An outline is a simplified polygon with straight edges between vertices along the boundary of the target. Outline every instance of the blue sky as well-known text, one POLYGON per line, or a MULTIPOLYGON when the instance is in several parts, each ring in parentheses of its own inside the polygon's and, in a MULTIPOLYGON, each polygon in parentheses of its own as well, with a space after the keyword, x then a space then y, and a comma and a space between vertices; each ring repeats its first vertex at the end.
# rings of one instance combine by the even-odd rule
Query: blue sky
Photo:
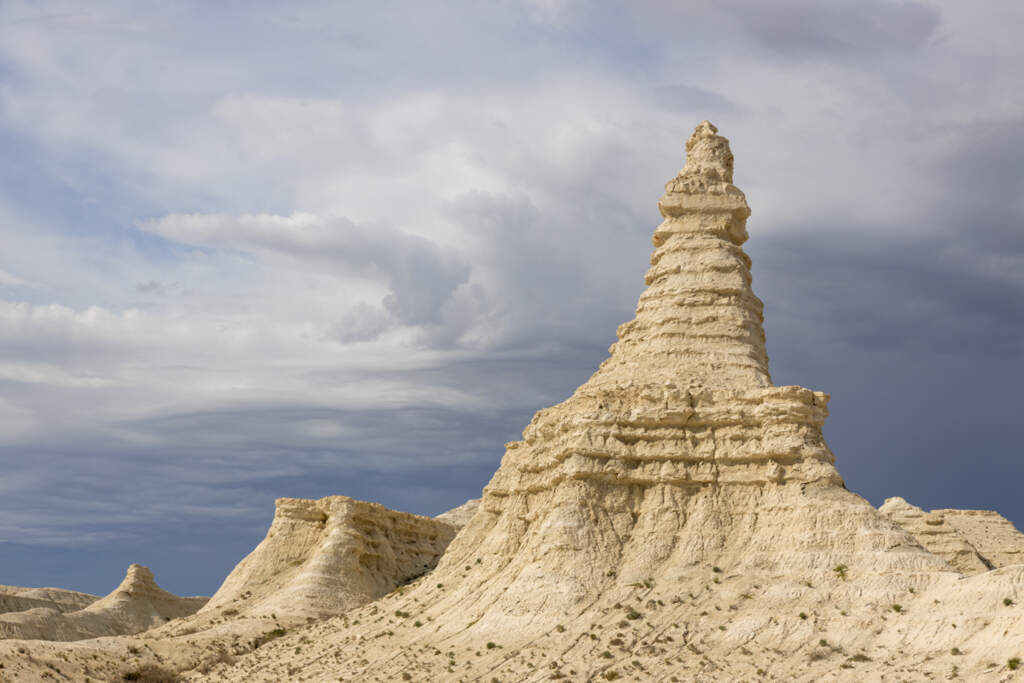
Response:
POLYGON ((1021 408, 1024 404, 1024 85, 1023 8, 1015 1, 967 4, 870 0, 586 3, 572 0, 504 0, 497 2, 286 3, 6 2, 0 4, 0 462, 0 583, 110 591, 131 561, 149 565, 162 585, 178 593, 208 594, 267 530, 275 497, 343 494, 432 515, 476 496, 534 411, 566 398, 598 366, 641 291, 662 187, 683 164, 683 144, 697 122, 710 118, 733 143, 737 185, 748 194, 755 292, 764 300, 773 379, 833 394, 826 434, 848 487, 875 503, 896 494, 924 507, 994 508, 1024 526, 1021 408))

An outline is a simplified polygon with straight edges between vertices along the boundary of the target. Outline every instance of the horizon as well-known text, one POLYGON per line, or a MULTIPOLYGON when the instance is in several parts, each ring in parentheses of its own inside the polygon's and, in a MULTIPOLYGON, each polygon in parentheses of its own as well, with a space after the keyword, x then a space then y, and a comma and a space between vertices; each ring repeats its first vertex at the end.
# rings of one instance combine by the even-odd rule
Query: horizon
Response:
POLYGON ((877 506, 894 495, 923 508, 992 509, 1024 527, 1020 411, 1024 400, 1024 238, 1024 96, 1019 3, 954 8, 934 2, 788 2, 769 9, 752 2, 630 5, 537 1, 490 4, 392 4, 367 10, 254 3, 245 10, 188 3, 171 8, 105 1, 85 11, 63 4, 6 3, 0 10, 0 199, 0 464, 0 583, 108 593, 134 562, 151 568, 160 586, 180 595, 209 595, 267 532, 276 498, 344 495, 431 517, 477 496, 535 412, 565 399, 596 370, 641 295, 662 188, 684 164, 684 143, 700 120, 709 119, 731 143, 737 185, 747 196, 754 293, 763 301, 771 379, 831 394, 824 434, 848 488, 877 506))

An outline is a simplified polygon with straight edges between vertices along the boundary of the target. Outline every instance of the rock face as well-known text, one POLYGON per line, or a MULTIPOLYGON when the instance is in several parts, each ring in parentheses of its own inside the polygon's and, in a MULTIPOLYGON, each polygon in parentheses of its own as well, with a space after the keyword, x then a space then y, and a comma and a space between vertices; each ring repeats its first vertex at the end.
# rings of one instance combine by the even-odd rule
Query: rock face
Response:
POLYGON ((101 597, 74 591, 50 587, 38 588, 29 588, 13 586, 0 586, 0 614, 8 612, 15 612, 38 608, 46 608, 55 610, 59 612, 69 612, 81 609, 97 601, 101 597))
POLYGON ((480 499, 470 499, 465 503, 457 507, 436 516, 435 519, 452 525, 460 529, 466 525, 475 514, 480 504, 480 499))
POLYGON ((879 510, 916 538, 929 551, 943 558, 956 570, 965 574, 975 574, 987 571, 993 567, 987 562, 956 528, 946 522, 945 516, 937 511, 929 512, 908 503, 902 497, 894 497, 886 500, 879 510))
POLYGON ((391 510, 383 506, 342 496, 332 496, 316 500, 282 498, 277 500, 275 516, 265 539, 235 568, 203 609, 204 613, 229 610, 245 615, 329 616, 366 603, 431 570, 455 534, 457 527, 447 522, 391 510))
POLYGON ((156 584, 152 572, 147 568, 133 563, 128 569, 124 581, 111 593, 79 610, 62 612, 52 608, 42 607, 0 615, 0 638, 69 641, 103 636, 139 633, 164 623, 169 620, 194 613, 207 601, 205 597, 182 598, 163 590, 156 584))
POLYGON ((951 565, 964 574, 974 574, 990 570, 1024 563, 1024 537, 1011 522, 994 511, 976 510, 941 509, 928 512, 910 504, 901 497, 894 497, 886 500, 879 510, 917 538, 925 548, 947 560, 951 565))
POLYGON ((999 568, 1024 564, 1024 535, 1008 520, 997 512, 985 510, 940 509, 932 512, 943 515, 949 525, 957 530, 993 568, 999 568))

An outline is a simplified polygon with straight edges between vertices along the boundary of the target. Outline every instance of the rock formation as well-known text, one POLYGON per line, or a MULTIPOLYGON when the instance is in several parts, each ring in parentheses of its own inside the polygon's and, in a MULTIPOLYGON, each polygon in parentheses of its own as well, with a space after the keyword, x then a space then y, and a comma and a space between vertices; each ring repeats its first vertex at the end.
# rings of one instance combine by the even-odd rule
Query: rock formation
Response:
POLYGON ((457 507, 436 516, 435 519, 452 525, 460 529, 464 527, 472 518, 475 514, 480 504, 480 498, 467 500, 467 502, 457 507))
POLYGON ((196 612, 206 601, 205 597, 182 598, 163 590, 156 584, 152 573, 148 568, 134 564, 129 567, 122 583, 111 593, 79 610, 62 612, 52 607, 40 607, 0 615, 0 638, 69 641, 105 636, 139 633, 170 620, 196 612))
POLYGON ((75 611, 86 607, 101 598, 98 596, 64 589, 48 587, 40 588, 30 588, 0 585, 0 614, 7 612, 15 612, 38 608, 47 608, 62 612, 75 611))
POLYGON ((275 517, 265 538, 230 574, 202 611, 208 613, 230 611, 234 614, 322 617, 337 614, 366 603, 431 570, 455 534, 457 527, 446 522, 392 510, 380 505, 341 496, 333 496, 315 500, 282 498, 276 501, 275 517))
MULTIPOLYGON (((750 260, 743 251, 749 207, 733 183, 733 159, 728 143, 709 122, 701 123, 687 143, 686 167, 666 185, 650 268, 634 319, 621 326, 607 361, 565 402, 540 411, 507 451, 479 501, 430 520, 337 496, 313 502, 284 499, 266 539, 238 566, 202 613, 144 635, 148 655, 198 681, 367 680, 460 681, 720 681, 757 680, 920 681, 944 678, 1009 680, 1024 654, 1024 565, 980 572, 977 562, 1012 561, 1020 555, 1019 539, 995 518, 947 511, 934 516, 895 500, 881 512, 845 488, 820 430, 828 413, 826 393, 771 383, 762 324, 762 305, 751 289, 750 260), (269 611, 288 609, 295 619, 284 628, 269 611), (461 532, 444 523, 469 518, 461 532), (236 621, 224 621, 229 609, 240 613, 236 621), (428 571, 454 534, 435 569, 428 571)), ((72 675, 116 671, 127 641, 90 641, 73 649, 52 643, 29 664, 19 660, 19 676, 58 664, 72 675)), ((0 662, 10 661, 12 645, 0 643, 0 662)))
POLYGON ((964 574, 977 574, 993 568, 964 537, 956 528, 946 523, 945 516, 938 512, 927 512, 918 507, 911 505, 901 497, 894 497, 886 500, 878 510, 911 534, 928 550, 946 560, 953 568, 964 574))
POLYGON ((994 511, 978 510, 940 509, 927 512, 908 503, 901 497, 888 498, 879 510, 917 538, 925 548, 947 560, 951 565, 964 574, 974 574, 996 568, 1024 564, 1024 537, 1011 522, 994 511))

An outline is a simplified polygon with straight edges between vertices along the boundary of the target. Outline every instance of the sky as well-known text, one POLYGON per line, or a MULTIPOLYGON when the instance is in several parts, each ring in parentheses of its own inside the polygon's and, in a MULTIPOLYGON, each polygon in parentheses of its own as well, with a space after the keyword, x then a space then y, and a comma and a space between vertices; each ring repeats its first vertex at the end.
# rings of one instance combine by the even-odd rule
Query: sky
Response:
POLYGON ((162 586, 179 594, 209 594, 267 531, 277 497, 351 496, 430 516, 477 496, 535 411, 563 400, 597 368, 642 291, 662 187, 683 166, 685 141, 697 123, 708 118, 731 140, 736 184, 747 194, 755 291, 762 300, 774 383, 803 385, 833 395, 825 434, 847 486, 876 505, 897 494, 920 506, 996 509, 1024 529, 1024 162, 1024 5, 1014 0, 981 3, 799 0, 690 2, 539 0, 377 2, 79 2, 2 0, 0 15, 0 583, 110 592, 133 561, 151 567, 162 586))

